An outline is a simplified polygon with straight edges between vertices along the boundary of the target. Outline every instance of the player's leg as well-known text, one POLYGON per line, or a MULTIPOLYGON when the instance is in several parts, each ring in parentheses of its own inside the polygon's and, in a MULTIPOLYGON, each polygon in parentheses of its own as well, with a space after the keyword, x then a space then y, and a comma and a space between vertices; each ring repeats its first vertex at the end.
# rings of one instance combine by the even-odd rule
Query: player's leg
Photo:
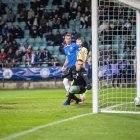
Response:
POLYGON ((80 87, 78 86, 71 86, 69 90, 69 93, 68 98, 64 103, 64 105, 70 105, 72 99, 76 101, 76 104, 78 104, 81 100, 75 96, 75 94, 80 92, 80 87))
POLYGON ((64 86, 66 91, 66 96, 68 96, 70 87, 69 83, 69 79, 68 78, 64 78, 63 81, 64 86))
POLYGON ((81 99, 78 98, 74 95, 77 94, 81 94, 85 92, 86 90, 84 86, 79 86, 75 85, 77 86, 74 85, 70 87, 69 92, 68 98, 64 103, 64 105, 70 105, 71 101, 71 99, 75 100, 76 102, 77 105, 80 101, 81 103, 81 99))
POLYGON ((86 99, 86 92, 81 94, 80 95, 81 103, 84 103, 86 99))

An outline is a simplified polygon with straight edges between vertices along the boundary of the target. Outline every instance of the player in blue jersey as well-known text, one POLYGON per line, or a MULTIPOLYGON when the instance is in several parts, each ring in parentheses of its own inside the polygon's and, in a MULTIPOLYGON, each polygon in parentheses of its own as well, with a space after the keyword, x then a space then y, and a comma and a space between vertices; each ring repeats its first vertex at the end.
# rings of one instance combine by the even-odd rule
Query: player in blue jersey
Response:
MULTIPOLYGON (((71 67, 75 65, 77 58, 77 54, 80 50, 80 47, 75 43, 73 43, 71 42, 72 38, 70 34, 66 34, 65 38, 64 42, 65 40, 64 52, 66 56, 66 58, 62 68, 62 72, 65 73, 65 71, 66 71, 71 68, 71 67)), ((65 77, 63 80, 63 83, 65 88, 68 94, 68 92, 70 87, 69 83, 69 79, 72 77, 67 76, 69 77, 65 77)))

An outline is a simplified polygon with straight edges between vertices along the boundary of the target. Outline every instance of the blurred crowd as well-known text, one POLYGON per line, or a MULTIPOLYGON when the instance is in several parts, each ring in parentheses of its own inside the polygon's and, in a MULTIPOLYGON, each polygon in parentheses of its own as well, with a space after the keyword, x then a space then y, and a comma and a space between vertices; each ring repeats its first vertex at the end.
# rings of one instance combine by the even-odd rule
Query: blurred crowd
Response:
MULTIPOLYGON (((63 3, 62 4, 62 0, 52 0, 52 4, 51 9, 48 4, 50 2, 47 0, 32 0, 27 3, 23 0, 19 0, 18 5, 17 3, 16 11, 14 11, 13 5, 15 5, 14 0, 9 0, 7 4, 5 1, 0 0, 0 63, 17 63, 26 62, 34 65, 39 62, 47 62, 51 60, 59 61, 57 59, 52 57, 50 52, 47 49, 47 47, 43 49, 34 50, 30 43, 26 39, 26 41, 20 43, 15 40, 20 39, 27 37, 25 35, 24 28, 21 28, 18 23, 23 22, 25 23, 25 28, 29 30, 29 38, 35 38, 39 37, 41 38, 45 38, 46 42, 45 46, 60 46, 60 53, 64 54, 63 53, 62 43, 65 35, 69 32, 65 29, 72 28, 72 33, 73 42, 81 36, 80 32, 70 26, 69 21, 80 21, 79 28, 89 28, 91 25, 91 10, 90 6, 91 0, 68 0, 63 3), (56 33, 51 32, 55 29, 57 29, 56 33), (11 23, 10 27, 8 23, 11 23), (17 25, 14 24, 17 23, 17 25)), ((88 48, 88 44, 85 40, 85 44, 88 48)))

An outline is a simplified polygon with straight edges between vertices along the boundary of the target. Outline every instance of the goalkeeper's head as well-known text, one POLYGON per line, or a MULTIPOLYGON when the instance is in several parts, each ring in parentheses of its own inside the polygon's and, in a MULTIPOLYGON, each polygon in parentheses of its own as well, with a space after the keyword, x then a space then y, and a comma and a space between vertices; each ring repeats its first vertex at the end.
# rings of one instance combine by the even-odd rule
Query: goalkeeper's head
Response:
POLYGON ((83 60, 79 59, 77 59, 76 64, 76 71, 80 71, 83 67, 83 60))

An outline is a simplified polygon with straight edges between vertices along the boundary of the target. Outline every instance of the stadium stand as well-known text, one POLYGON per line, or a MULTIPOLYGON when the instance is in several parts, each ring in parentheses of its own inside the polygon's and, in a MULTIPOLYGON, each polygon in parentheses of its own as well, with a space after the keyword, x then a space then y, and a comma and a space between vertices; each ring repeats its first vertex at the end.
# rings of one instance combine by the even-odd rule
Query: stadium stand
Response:
POLYGON ((90 5, 91 1, 89 0, 86 1, 86 5, 84 0, 69 0, 71 1, 63 0, 24 0, 1 0, 0 3, 1 8, 0 15, 0 25, 1 45, 0 50, 2 54, 3 50, 6 54, 5 60, 3 62, 0 57, 0 63, 11 63, 15 61, 15 56, 17 49, 21 55, 21 61, 23 63, 18 66, 23 66, 26 64, 22 64, 25 62, 28 63, 26 58, 28 55, 28 61, 31 61, 32 51, 37 55, 37 51, 47 49, 51 55, 51 59, 56 61, 57 55, 59 60, 60 64, 64 62, 64 57, 63 53, 59 49, 62 44, 64 36, 67 33, 71 33, 73 37, 73 41, 80 37, 84 37, 83 38, 87 44, 88 50, 91 45, 91 23, 88 22, 88 17, 91 17, 90 5), (7 59, 7 53, 11 47, 15 45, 16 49, 12 49, 12 54, 8 62, 7 59), (79 32, 80 27, 83 32, 79 32), (88 36, 85 34, 88 33, 88 36), (65 29, 65 33, 64 32, 65 29))
MULTIPOLYGON (((1 50, 0 57, 3 53, 3 49, 6 54, 6 57, 4 61, 0 58, 0 63, 11 63, 7 61, 7 52, 13 45, 15 49, 13 49, 10 61, 13 62, 15 58, 15 53, 17 49, 21 56, 21 58, 25 58, 25 54, 30 49, 29 57, 32 58, 31 52, 34 51, 36 55, 38 50, 44 50, 45 48, 50 52, 52 61, 57 58, 61 65, 64 60, 63 56, 62 45, 63 40, 66 33, 71 33, 74 41, 79 37, 83 39, 88 50, 91 50, 91 12, 90 8, 91 4, 91 0, 37 0, 8 0, 1 0, 0 3, 1 10, 0 11, 0 50, 1 50), (9 21, 9 15, 12 17, 13 14, 13 20, 9 21)), ((135 12, 131 11, 127 12, 124 19, 117 19, 117 15, 126 14, 123 12, 131 9, 127 9, 120 8, 112 3, 109 3, 113 5, 108 8, 107 2, 103 1, 104 5, 99 7, 100 14, 99 33, 99 49, 101 50, 105 48, 105 47, 109 47, 114 49, 119 47, 120 57, 126 55, 129 59, 130 55, 135 55, 134 49, 135 47, 136 25, 135 12), (106 20, 105 12, 103 16, 102 11, 110 12, 113 9, 108 9, 114 7, 115 17, 110 16, 110 22, 102 22, 104 17, 106 20), (129 41, 133 42, 133 46, 128 50, 126 46, 128 43, 128 35, 130 35, 129 41)), ((26 62, 26 59, 22 59, 21 62, 26 62)))

